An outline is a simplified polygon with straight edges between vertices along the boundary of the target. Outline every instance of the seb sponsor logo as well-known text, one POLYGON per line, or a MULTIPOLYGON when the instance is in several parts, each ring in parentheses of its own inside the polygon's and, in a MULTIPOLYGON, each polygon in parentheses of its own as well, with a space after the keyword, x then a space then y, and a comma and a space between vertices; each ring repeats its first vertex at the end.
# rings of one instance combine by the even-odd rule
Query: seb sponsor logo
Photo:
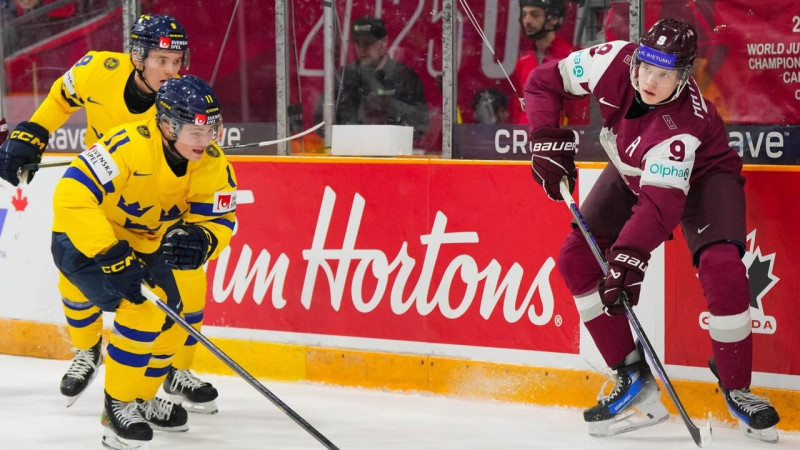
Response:
POLYGON ((215 192, 213 211, 215 213, 225 213, 236 210, 236 190, 231 192, 215 192))
MULTIPOLYGON (((777 328, 776 317, 767 315, 764 305, 764 299, 780 279, 773 273, 776 253, 764 255, 760 247, 756 246, 756 229, 747 235, 748 250, 742 259, 747 268, 750 290, 750 307, 752 332, 762 334, 774 334, 777 328)), ((702 329, 708 330, 709 312, 702 312, 699 317, 699 324, 702 329)))
MULTIPOLYGON (((456 319, 475 309, 487 321, 499 308, 507 324, 524 320, 536 326, 543 326, 551 322, 558 326, 562 323, 561 317, 554 314, 555 303, 549 278, 556 264, 552 258, 547 258, 531 281, 525 280, 523 267, 516 262, 506 269, 494 258, 482 269, 469 253, 470 246, 480 242, 476 231, 447 231, 448 217, 438 210, 428 233, 418 236, 425 249, 425 254, 421 261, 408 254, 408 242, 403 242, 394 257, 377 248, 356 248, 366 200, 355 193, 343 238, 328 235, 336 200, 336 192, 326 186, 310 248, 302 250, 302 259, 306 262, 300 302, 307 311, 314 307, 316 283, 323 279, 330 294, 331 308, 339 312, 347 293, 354 309, 361 313, 369 313, 387 301, 393 315, 415 314, 426 316, 437 310, 445 318, 456 319), (445 247, 463 249, 458 256, 448 261, 440 260, 439 253, 445 247), (466 286, 461 295, 450 295, 456 282, 466 286), (434 268, 445 268, 441 276, 434 277, 434 268), (339 248, 332 248, 330 242, 343 242, 339 248), (372 289, 364 289, 365 284, 374 285, 372 289), (372 292, 365 299, 363 292, 372 292), (533 297, 538 292, 538 301, 533 297)), ((240 304, 252 285, 253 300, 260 305, 271 285, 271 304, 276 309, 285 308, 290 300, 285 298, 283 291, 291 261, 289 256, 282 252, 276 259, 265 249, 260 250, 255 262, 251 262, 254 251, 246 243, 242 248, 238 261, 231 261, 231 247, 226 248, 219 257, 213 276, 212 295, 217 304, 231 299, 240 304), (226 284, 225 275, 232 274, 226 284)))

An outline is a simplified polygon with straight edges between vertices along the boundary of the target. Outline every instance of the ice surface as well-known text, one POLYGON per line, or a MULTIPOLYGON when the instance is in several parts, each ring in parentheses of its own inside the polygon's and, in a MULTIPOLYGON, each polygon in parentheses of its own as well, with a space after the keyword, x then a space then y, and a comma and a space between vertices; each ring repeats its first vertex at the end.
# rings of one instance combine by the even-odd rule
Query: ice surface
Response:
MULTIPOLYGON (((468 400, 425 394, 411 394, 303 383, 289 383, 261 380, 264 385, 341 449, 385 450, 544 449, 596 449, 632 450, 697 448, 677 415, 661 425, 610 438, 598 439, 588 436, 580 410, 537 407, 530 405, 468 400)), ((69 362, 0 355, 0 449, 99 449, 102 430, 99 420, 102 403, 102 373, 83 396, 68 410, 59 391, 59 382, 69 362)), ((201 375, 203 379, 210 381, 219 389, 219 413, 211 416, 190 414, 190 430, 183 433, 156 433, 149 449, 230 450, 259 449, 298 450, 325 448, 256 390, 239 377, 201 375)), ((800 433, 781 432, 779 444, 766 444, 747 439, 731 426, 714 421, 713 449, 800 448, 800 433)))

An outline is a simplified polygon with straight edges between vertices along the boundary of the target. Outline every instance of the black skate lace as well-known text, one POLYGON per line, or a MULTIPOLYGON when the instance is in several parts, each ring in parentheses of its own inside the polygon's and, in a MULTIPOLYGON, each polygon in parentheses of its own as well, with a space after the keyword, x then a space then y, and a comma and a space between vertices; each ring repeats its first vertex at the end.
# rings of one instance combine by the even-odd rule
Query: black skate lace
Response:
POLYGON ((182 387, 186 387, 190 390, 194 390, 202 386, 207 383, 202 381, 191 373, 189 370, 175 370, 173 379, 170 386, 171 390, 176 391, 182 387))
POLYGON ((752 414, 756 412, 770 408, 771 406, 769 401, 754 394, 748 389, 729 390, 729 395, 731 399, 740 409, 749 414, 752 414))
POLYGON ((172 403, 156 397, 150 400, 141 402, 142 412, 147 420, 152 420, 153 416, 160 420, 167 420, 172 412, 172 403))
POLYGON ((145 422, 138 409, 136 402, 123 402, 114 400, 112 403, 112 411, 115 417, 120 423, 122 426, 127 427, 135 423, 145 422))
POLYGON ((83 380, 89 371, 96 368, 94 361, 94 352, 91 350, 82 350, 78 349, 74 358, 66 374, 66 376, 83 380))

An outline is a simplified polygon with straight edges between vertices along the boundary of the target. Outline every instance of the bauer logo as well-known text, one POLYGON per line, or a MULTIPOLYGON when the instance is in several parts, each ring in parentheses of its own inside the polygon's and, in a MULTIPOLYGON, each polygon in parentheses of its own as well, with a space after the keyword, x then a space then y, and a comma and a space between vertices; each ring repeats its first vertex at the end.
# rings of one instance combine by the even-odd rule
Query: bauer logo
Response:
MULTIPOLYGON (((764 306, 764 301, 768 294, 780 280, 773 272, 776 257, 776 253, 764 255, 760 247, 756 245, 756 231, 755 229, 747 235, 748 249, 743 258, 747 271, 750 289, 750 307, 752 332, 762 334, 775 334, 777 327, 776 317, 767 315, 764 306)), ((708 330, 709 312, 702 312, 699 318, 700 327, 708 330)))
POLYGON ((214 202, 213 213, 225 213, 233 211, 236 209, 236 192, 234 191, 232 192, 216 192, 215 195, 214 202))

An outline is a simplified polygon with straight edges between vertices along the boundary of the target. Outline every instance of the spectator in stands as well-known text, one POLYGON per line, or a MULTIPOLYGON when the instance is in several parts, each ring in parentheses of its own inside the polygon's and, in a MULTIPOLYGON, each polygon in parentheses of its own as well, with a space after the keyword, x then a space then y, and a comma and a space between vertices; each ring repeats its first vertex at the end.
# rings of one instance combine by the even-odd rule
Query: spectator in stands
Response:
MULTIPOLYGON (((556 32, 563 22, 566 12, 564 0, 519 0, 521 29, 530 44, 527 48, 523 47, 523 52, 519 58, 512 73, 512 80, 520 95, 529 75, 534 68, 545 62, 562 59, 575 50, 573 46, 558 34, 556 32)), ((515 124, 527 124, 527 117, 520 105, 520 101, 516 99, 511 104, 511 122, 515 124)))
POLYGON ((336 123, 341 124, 386 124, 410 126, 414 127, 414 139, 419 139, 428 129, 428 108, 423 86, 419 77, 410 67, 391 58, 387 53, 389 42, 385 23, 379 18, 365 16, 354 21, 351 38, 354 44, 358 60, 348 64, 337 72, 336 97, 336 123))
POLYGON ((475 122, 483 124, 504 124, 508 123, 510 115, 508 107, 508 96, 503 92, 496 88, 487 88, 476 92, 473 97, 472 102, 475 122))

